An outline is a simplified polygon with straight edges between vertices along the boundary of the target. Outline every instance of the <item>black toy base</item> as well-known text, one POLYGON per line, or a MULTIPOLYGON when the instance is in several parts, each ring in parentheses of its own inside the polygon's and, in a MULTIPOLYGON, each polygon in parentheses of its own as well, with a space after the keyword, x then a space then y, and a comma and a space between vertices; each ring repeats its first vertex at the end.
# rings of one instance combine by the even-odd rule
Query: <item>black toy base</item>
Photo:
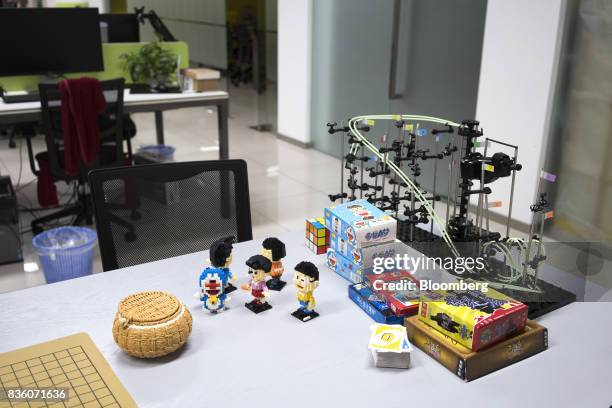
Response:
POLYGON ((251 301, 253 302, 245 303, 245 307, 253 312, 253 313, 258 314, 262 312, 266 311, 272 308, 272 306, 268 303, 267 302, 263 303, 259 303, 255 301, 251 301))
POLYGON ((272 278, 266 282, 266 286, 271 290, 276 291, 281 291, 284 287, 288 283, 277 278, 272 278))
POLYGON ((310 312, 312 313, 306 313, 300 309, 297 310, 291 313, 294 317, 302 321, 303 322, 307 322, 314 319, 320 315, 315 311, 310 312))
POLYGON ((528 317, 532 320, 576 301, 576 295, 570 292, 542 280, 538 278, 538 286, 544 293, 539 293, 525 292, 506 288, 497 290, 527 305, 528 307, 528 317))
MULTIPOLYGON (((536 293, 510 289, 495 289, 528 306, 528 318, 534 319, 576 301, 576 295, 572 293, 538 278, 537 285, 542 291, 541 293, 536 293)), ((419 227, 415 227, 412 232, 412 242, 410 239, 410 233, 409 228, 403 228, 400 232, 398 229, 398 238, 408 245, 422 253, 430 257, 447 257, 452 256, 452 254, 441 238, 419 227)), ((466 256, 475 256, 478 244, 469 242, 456 243, 460 253, 466 256)))
POLYGON ((228 294, 238 289, 233 285, 230 282, 226 287, 224 291, 225 294, 228 294))

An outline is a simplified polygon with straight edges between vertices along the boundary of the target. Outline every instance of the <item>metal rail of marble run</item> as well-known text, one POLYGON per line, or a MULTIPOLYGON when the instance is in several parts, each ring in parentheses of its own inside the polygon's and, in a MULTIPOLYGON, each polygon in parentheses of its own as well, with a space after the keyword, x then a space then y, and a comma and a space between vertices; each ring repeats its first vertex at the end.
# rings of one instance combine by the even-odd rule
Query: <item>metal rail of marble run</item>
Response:
POLYGON ((343 158, 340 194, 330 195, 332 201, 357 198, 356 193, 398 218, 400 204, 404 201, 409 201, 410 205, 404 205, 407 221, 410 225, 410 242, 417 224, 431 222, 431 233, 435 224, 441 237, 455 258, 461 256, 454 242, 479 242, 481 253, 490 256, 501 255, 505 269, 491 280, 468 268, 466 275, 488 282, 492 287, 538 292, 537 279, 540 264, 545 258, 541 238, 545 211, 549 205, 544 196, 531 207, 533 217, 528 240, 509 236, 516 172, 522 169, 517 162, 518 147, 489 138, 484 141, 484 155, 475 151, 476 139, 484 135, 478 121, 468 120, 458 123, 445 119, 420 115, 364 115, 349 119, 347 126, 338 128, 336 123, 328 125, 330 134, 338 132, 348 135, 349 151, 343 158), (502 177, 512 177, 505 238, 489 229, 489 210, 491 206, 488 200, 491 189, 485 185, 502 177), (448 197, 445 223, 435 210, 435 202, 440 200, 435 184, 439 160, 448 157, 453 162, 458 155, 462 164, 455 175, 454 166, 450 166, 448 197), (388 133, 380 140, 384 146, 377 147, 362 134, 370 131, 375 122, 381 120, 391 121, 398 130, 397 137, 389 143, 388 133), (423 160, 435 160, 433 193, 429 193, 420 187, 416 179, 420 174, 419 162, 423 160), (417 147, 418 134, 424 136, 426 132, 420 133, 419 123, 432 123, 444 127, 430 131, 436 138, 434 153, 417 147), (514 150, 513 158, 499 152, 487 158, 487 150, 490 143, 501 144, 514 150), (478 195, 475 223, 468 217, 469 203, 471 195, 478 195), (439 134, 448 133, 453 141, 439 150, 439 134), (347 183, 350 194, 344 191, 344 170, 349 172, 347 183), (373 159, 366 154, 366 149, 374 156, 375 166, 367 168, 366 163, 373 159), (364 171, 375 180, 373 184, 364 183, 364 171), (404 161, 413 177, 409 177, 402 169, 404 161), (386 183, 392 186, 392 191, 385 196, 386 183), (540 226, 538 235, 534 234, 536 223, 540 226), (458 183, 453 184, 454 177, 458 177, 458 183), (478 188, 473 188, 475 182, 479 182, 478 188), (378 183, 378 176, 382 176, 382 182, 378 183), (456 136, 460 137, 458 144, 456 136))

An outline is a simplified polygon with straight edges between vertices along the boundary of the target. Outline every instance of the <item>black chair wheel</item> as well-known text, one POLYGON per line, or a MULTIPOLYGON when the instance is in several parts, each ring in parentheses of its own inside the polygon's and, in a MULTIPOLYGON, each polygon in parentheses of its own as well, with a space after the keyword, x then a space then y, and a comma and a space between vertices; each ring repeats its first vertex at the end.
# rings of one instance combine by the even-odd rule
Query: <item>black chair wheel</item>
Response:
POLYGON ((134 242, 136 239, 136 235, 134 232, 130 231, 125 234, 125 241, 128 242, 134 242))
POLYGON ((9 148, 13 149, 16 148, 16 142, 14 140, 10 140, 9 143, 9 148))

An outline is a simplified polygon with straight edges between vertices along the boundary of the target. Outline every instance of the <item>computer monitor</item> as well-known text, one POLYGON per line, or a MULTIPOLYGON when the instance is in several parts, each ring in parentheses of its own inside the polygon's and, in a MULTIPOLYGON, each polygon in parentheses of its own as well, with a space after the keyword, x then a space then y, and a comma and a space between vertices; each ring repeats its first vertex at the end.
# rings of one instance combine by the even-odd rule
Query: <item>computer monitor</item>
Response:
POLYGON ((61 74, 75 72, 104 71, 98 8, 0 8, 0 76, 47 74, 61 74))
POLYGON ((139 23, 135 14, 100 14, 100 21, 107 24, 108 36, 108 43, 129 42, 140 42, 139 23))

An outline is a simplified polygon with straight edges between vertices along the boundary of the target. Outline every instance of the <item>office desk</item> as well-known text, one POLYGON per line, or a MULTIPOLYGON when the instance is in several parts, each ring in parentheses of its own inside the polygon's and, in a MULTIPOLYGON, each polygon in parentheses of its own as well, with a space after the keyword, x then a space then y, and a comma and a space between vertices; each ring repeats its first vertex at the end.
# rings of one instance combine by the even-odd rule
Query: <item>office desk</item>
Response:
MULTIPOLYGON (((574 303, 538 319, 550 332, 550 348, 546 351, 466 384, 417 348, 413 353, 409 370, 376 369, 367 346, 372 320, 347 298, 347 282, 324 267, 324 256, 315 256, 304 247, 302 232, 278 236, 288 245, 284 279, 291 281, 294 266, 301 260, 313 260, 320 268, 320 288, 316 291, 318 318, 304 324, 289 314, 296 309, 295 291, 290 283, 282 292, 271 292, 271 310, 255 315, 242 305, 251 298, 241 289, 231 294, 230 310, 214 315, 200 311, 200 302, 192 296, 197 290, 197 279, 207 256, 206 251, 51 285, 42 286, 0 295, 1 352, 81 331, 89 333, 136 401, 143 407, 351 407, 509 407, 608 407, 612 402, 610 357, 612 353, 611 303, 574 303), (122 297, 141 290, 165 290, 181 298, 193 314, 193 331, 185 348, 171 356, 157 360, 138 360, 123 353, 114 343, 111 330, 117 305, 122 297)), ((246 258, 260 251, 261 241, 252 241, 235 245, 233 269, 239 284, 246 282, 246 258)))
MULTIPOLYGON (((168 94, 132 94, 126 91, 124 98, 124 113, 154 112, 155 116, 157 136, 157 144, 164 144, 163 121, 162 112, 166 110, 200 106, 216 106, 218 111, 219 159, 227 159, 229 155, 228 126, 228 107, 229 97, 227 92, 219 91, 196 93, 168 94)), ((0 124, 15 124, 36 121, 40 120, 40 102, 28 102, 7 104, 0 100, 0 124)))

